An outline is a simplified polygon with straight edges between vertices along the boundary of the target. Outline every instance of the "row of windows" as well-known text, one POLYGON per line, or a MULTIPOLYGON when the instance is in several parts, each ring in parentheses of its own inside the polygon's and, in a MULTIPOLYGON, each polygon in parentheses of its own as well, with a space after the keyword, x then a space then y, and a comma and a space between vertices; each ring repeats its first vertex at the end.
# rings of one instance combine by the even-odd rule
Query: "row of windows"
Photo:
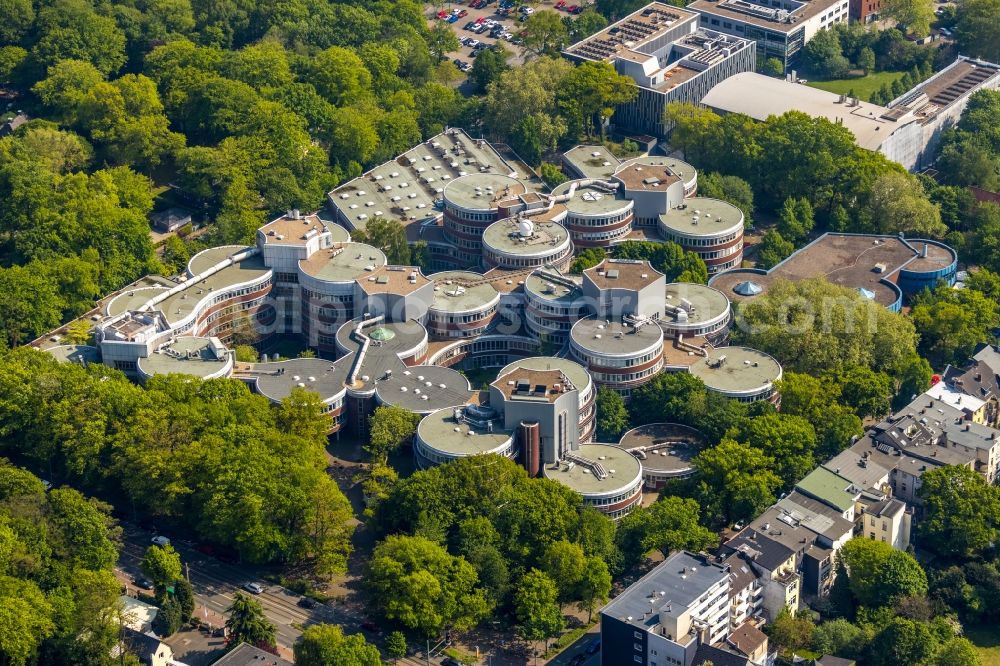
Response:
POLYGON ((649 377, 658 373, 662 366, 662 362, 657 364, 639 372, 626 374, 613 374, 590 371, 593 378, 596 382, 610 383, 620 383, 637 381, 649 377))
POLYGON ((484 213, 482 212, 469 212, 449 206, 447 210, 449 215, 459 219, 463 219, 469 221, 488 221, 496 219, 496 212, 494 211, 484 213))
POLYGON ((661 225, 661 231, 665 238, 672 240, 686 248, 703 247, 711 247, 731 242, 743 236, 743 231, 742 229, 722 237, 717 237, 693 238, 675 233, 664 225, 661 225))
POLYGON ((529 292, 527 291, 532 307, 540 311, 556 315, 569 316, 578 316, 581 310, 582 306, 576 303, 555 305, 551 302, 536 298, 529 292))
POLYGON ((639 485, 635 486, 618 495, 611 497, 592 499, 586 499, 586 504, 590 506, 600 507, 601 506, 607 506, 619 503, 634 497, 639 493, 639 485))
POLYGON ((662 343, 653 350, 644 354, 640 357, 625 359, 610 359, 602 357, 590 356, 574 348, 574 352, 579 356, 585 359, 588 364, 604 367, 617 368, 627 368, 642 364, 660 357, 662 353, 662 343))
POLYGON ((629 225, 621 228, 603 232, 589 233, 571 232, 572 238, 588 241, 593 241, 610 240, 622 237, 628 235, 631 231, 629 225))
POLYGON ((569 215, 566 224, 570 224, 576 226, 603 226, 617 223, 625 220, 632 214, 630 210, 610 217, 595 218, 577 217, 573 215, 569 215))
POLYGON ((352 303, 354 299, 353 292, 344 294, 328 294, 316 292, 303 288, 302 291, 302 297, 303 301, 333 302, 352 303))
POLYGON ((731 247, 720 250, 708 251, 698 251, 697 254, 704 260, 706 260, 727 257, 742 252, 743 246, 742 242, 731 247))
POLYGON ((560 321, 543 319, 538 317, 531 310, 526 310, 526 318, 530 325, 545 328, 550 330, 569 331, 575 322, 569 321, 560 321))
POLYGON ((572 251, 572 247, 567 247, 563 251, 550 255, 542 257, 511 257, 504 255, 500 255, 494 252, 487 251, 486 256, 487 260, 505 268, 524 267, 541 267, 548 263, 554 263, 562 260, 568 256, 572 251))
POLYGON ((461 224, 461 223, 449 220, 446 226, 450 230, 475 236, 482 236, 484 229, 482 226, 473 226, 461 224))
POLYGON ((495 313, 497 308, 494 306, 483 312, 471 314, 455 315, 443 315, 432 312, 430 314, 430 321, 438 323, 469 323, 489 316, 495 313))
POLYGON ((690 336, 701 336, 708 335, 728 326, 728 317, 712 325, 703 327, 693 328, 682 325, 675 322, 671 322, 667 321, 663 322, 663 327, 669 331, 680 331, 690 336))
POLYGON ((298 274, 294 273, 274 272, 274 282, 297 284, 298 282, 298 274))

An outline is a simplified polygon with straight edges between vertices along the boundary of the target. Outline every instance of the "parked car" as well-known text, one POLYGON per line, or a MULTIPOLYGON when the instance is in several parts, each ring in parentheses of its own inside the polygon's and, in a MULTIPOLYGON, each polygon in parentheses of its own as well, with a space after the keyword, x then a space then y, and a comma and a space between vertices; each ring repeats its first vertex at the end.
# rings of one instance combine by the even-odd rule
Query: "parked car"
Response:
POLYGON ((170 539, 161 535, 157 535, 151 538, 151 543, 158 546, 163 547, 170 545, 170 539))
POLYGON ((458 12, 458 17, 463 18, 468 15, 468 11, 465 9, 463 9, 458 12))
POLYGON ((318 604, 315 600, 309 597, 303 597, 299 599, 299 600, 297 605, 303 608, 308 609, 314 608, 318 604))
POLYGON ((529 16, 533 14, 534 13, 534 9, 528 6, 522 6, 520 10, 521 14, 525 16, 529 16))
POLYGON ((253 594, 257 595, 261 594, 266 590, 263 586, 258 583, 253 582, 249 582, 243 585, 243 589, 253 594))
POLYGON ((444 19, 448 18, 449 14, 450 13, 444 10, 440 10, 436 15, 438 19, 444 19))
POLYGON ((583 6, 575 6, 575 7, 570 10, 569 10, 571 14, 579 14, 583 12, 584 8, 583 6))
POLYGON ((597 654, 601 648, 601 639, 599 636, 589 643, 585 650, 586 654, 591 655, 597 654))
POLYGON ((445 20, 448 22, 453 24, 456 23, 459 19, 460 18, 458 14, 453 14, 445 20))
POLYGON ((471 71, 472 67, 472 64, 467 62, 463 62, 460 66, 459 64, 459 69, 463 72, 467 72, 471 71))
POLYGON ((140 589, 149 590, 154 590, 154 584, 149 579, 140 576, 133 579, 134 584, 140 589))
POLYGON ((442 666, 462 666, 461 662, 454 658, 449 656, 444 659, 440 662, 442 666))
POLYGON ((583 653, 575 655, 568 663, 568 666, 579 666, 584 663, 589 655, 583 653))
POLYGON ((474 48, 478 47, 481 43, 479 40, 472 38, 468 40, 467 46, 474 48))
POLYGON ((574 11, 578 9, 578 5, 571 5, 565 8, 568 13, 573 13, 574 11))
POLYGON ((566 5, 566 0, 559 0, 555 5, 555 9, 559 10, 563 9, 566 5))

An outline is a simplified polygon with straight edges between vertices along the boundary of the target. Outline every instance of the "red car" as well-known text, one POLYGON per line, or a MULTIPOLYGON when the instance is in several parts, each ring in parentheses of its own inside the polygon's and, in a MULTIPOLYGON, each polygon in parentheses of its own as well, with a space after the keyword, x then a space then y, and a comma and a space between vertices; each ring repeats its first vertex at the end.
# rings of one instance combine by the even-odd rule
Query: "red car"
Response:
POLYGON ((584 8, 584 7, 575 5, 570 7, 567 11, 572 14, 578 14, 582 12, 584 8))
POLYGON ((559 10, 563 9, 566 5, 566 0, 559 0, 555 5, 555 9, 559 10))
POLYGON ((475 23, 478 25, 483 23, 486 19, 486 17, 484 16, 480 16, 480 17, 476 19, 475 23))
POLYGON ((462 9, 462 10, 458 12, 458 17, 462 18, 468 15, 468 11, 466 9, 462 9))
POLYGON ((443 11, 438 12, 437 17, 439 19, 443 20, 449 17, 451 15, 447 12, 442 10, 443 11))

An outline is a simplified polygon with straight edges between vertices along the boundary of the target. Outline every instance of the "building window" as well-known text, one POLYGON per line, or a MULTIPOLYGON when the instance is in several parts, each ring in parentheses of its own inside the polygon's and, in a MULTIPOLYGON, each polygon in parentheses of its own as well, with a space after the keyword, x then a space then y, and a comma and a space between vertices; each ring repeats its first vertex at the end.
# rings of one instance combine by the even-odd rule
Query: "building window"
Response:
POLYGON ((642 632, 638 631, 634 631, 634 638, 636 639, 640 639, 641 641, 642 636, 642 632))
POLYGON ((639 655, 634 655, 634 662, 637 663, 642 663, 642 657, 639 655))

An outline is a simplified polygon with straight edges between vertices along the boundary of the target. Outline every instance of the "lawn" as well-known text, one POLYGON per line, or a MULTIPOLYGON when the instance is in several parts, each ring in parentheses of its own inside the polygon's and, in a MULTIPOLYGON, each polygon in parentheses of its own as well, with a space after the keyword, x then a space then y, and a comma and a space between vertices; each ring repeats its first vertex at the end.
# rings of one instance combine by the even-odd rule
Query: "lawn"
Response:
POLYGON ((837 94, 846 94, 853 89, 857 97, 862 101, 868 101, 871 95, 885 83, 890 84, 896 79, 902 77, 903 72, 896 72, 887 71, 883 72, 873 72, 866 76, 823 81, 809 80, 806 85, 828 91, 837 94))
POLYGON ((981 660, 982 666, 1000 666, 1000 627, 978 626, 965 627, 965 635, 972 641, 976 648, 981 660))

